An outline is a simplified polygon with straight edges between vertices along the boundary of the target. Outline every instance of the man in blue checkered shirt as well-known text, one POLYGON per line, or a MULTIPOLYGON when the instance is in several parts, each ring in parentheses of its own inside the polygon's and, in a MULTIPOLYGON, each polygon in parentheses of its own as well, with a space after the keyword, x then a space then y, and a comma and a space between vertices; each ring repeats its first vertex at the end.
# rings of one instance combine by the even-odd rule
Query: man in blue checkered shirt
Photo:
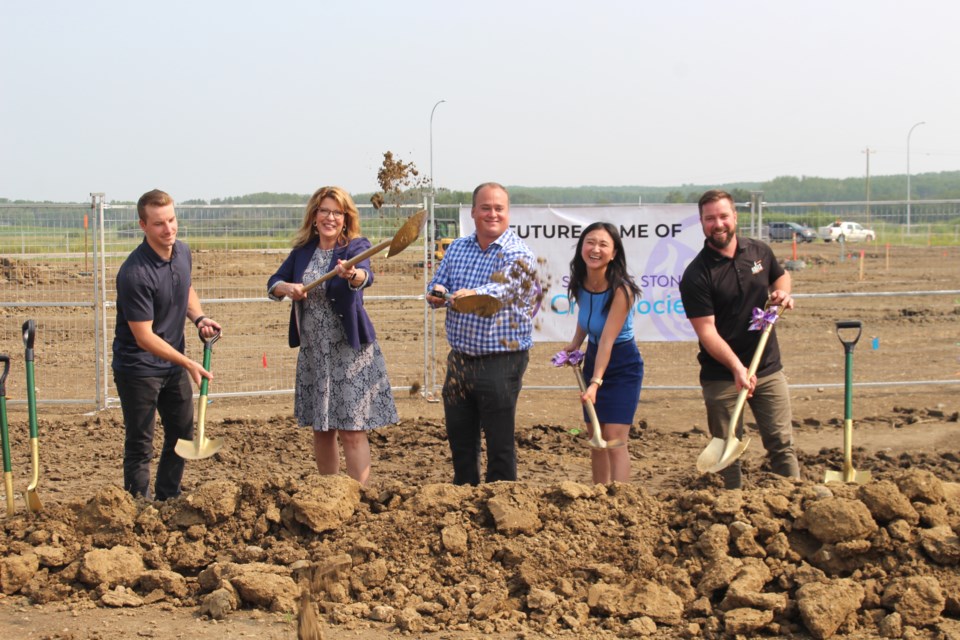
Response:
MULTIPOLYGON (((450 292, 452 298, 481 294, 496 297, 502 306, 494 316, 485 318, 447 308, 446 331, 451 350, 447 359, 447 372, 442 393, 447 434, 454 467, 454 484, 479 485, 480 479, 481 432, 486 440, 487 462, 485 481, 514 481, 517 477, 517 460, 514 434, 517 401, 532 344, 532 315, 539 291, 535 270, 536 261, 532 252, 509 227, 509 195, 503 186, 489 181, 474 189, 471 215, 475 225, 475 233, 454 241, 446 252, 429 287, 429 291, 450 292)), ((445 298, 428 294, 425 299, 436 308, 445 304, 445 298)))

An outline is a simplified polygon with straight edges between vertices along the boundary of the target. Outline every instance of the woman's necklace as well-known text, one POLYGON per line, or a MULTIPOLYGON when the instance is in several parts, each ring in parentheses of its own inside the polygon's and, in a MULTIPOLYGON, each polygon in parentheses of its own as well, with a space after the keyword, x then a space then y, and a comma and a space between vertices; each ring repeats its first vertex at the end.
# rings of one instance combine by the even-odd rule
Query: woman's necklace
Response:
POLYGON ((594 293, 599 293, 606 290, 608 288, 608 284, 604 275, 595 279, 587 277, 585 285, 588 290, 594 293))

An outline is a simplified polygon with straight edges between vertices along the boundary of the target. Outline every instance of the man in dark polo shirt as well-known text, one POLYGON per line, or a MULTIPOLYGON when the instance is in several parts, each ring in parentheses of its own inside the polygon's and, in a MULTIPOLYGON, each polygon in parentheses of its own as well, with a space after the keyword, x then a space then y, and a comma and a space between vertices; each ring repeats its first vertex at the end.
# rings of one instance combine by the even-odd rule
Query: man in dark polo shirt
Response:
MULTIPOLYGON (((749 387, 748 403, 756 420, 772 471, 786 477, 799 477, 799 468, 793 444, 789 391, 782 367, 775 328, 771 333, 755 375, 748 378, 748 366, 756 350, 762 332, 749 330, 753 308, 763 308, 769 298, 771 304, 793 309, 791 276, 779 264, 770 248, 762 242, 737 236, 737 215, 732 196, 724 191, 710 189, 699 200, 700 221, 706 238, 704 247, 685 270, 680 286, 683 307, 699 339, 700 382, 706 406, 709 430, 714 437, 724 438, 740 389, 749 387)), ((726 488, 741 488, 741 469, 739 460, 721 472, 726 488)), ((743 425, 742 414, 736 432, 742 439, 743 425)))
POLYGON ((184 462, 174 451, 178 438, 191 439, 193 431, 192 381, 199 386, 202 378, 213 379, 201 364, 185 356, 184 319, 190 319, 207 339, 221 329, 219 324, 203 315, 199 298, 191 284, 192 259, 188 246, 177 239, 178 224, 172 198, 164 191, 154 190, 144 194, 138 202, 137 209, 144 240, 126 259, 117 275, 117 314, 112 367, 123 414, 125 429, 124 460, 124 486, 131 494, 151 499, 150 473, 156 413, 161 416, 164 438, 153 495, 158 501, 179 496, 184 462))

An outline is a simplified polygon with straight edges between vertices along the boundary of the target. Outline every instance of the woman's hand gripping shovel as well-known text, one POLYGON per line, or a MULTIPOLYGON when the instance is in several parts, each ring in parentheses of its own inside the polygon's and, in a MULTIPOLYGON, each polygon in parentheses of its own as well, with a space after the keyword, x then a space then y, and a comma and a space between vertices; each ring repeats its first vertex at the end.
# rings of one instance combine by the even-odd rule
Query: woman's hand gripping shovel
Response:
MULTIPOLYGON (((426 210, 420 210, 411 216, 400 228, 392 239, 377 244, 347 261, 343 263, 343 268, 348 269, 362 261, 384 250, 390 248, 387 254, 388 258, 398 254, 418 238, 425 221, 427 214, 426 210)), ((332 270, 302 288, 305 294, 323 282, 331 279, 337 275, 338 271, 332 270)))
POLYGON ((31 482, 28 486, 25 496, 28 511, 36 513, 42 510, 42 504, 37 491, 40 470, 39 461, 38 428, 36 404, 34 361, 34 344, 36 332, 36 324, 34 320, 27 320, 22 326, 25 353, 27 388, 30 441, 31 449, 32 477, 31 482))
POLYGON ((845 353, 845 393, 843 439, 843 448, 844 462, 842 471, 826 470, 824 483, 835 482, 865 484, 871 480, 871 471, 858 471, 853 467, 852 458, 852 436, 853 426, 852 421, 853 351, 862 333, 862 322, 849 320, 836 322, 837 335, 844 347, 845 353), (856 329, 856 335, 851 339, 845 340, 840 331, 847 329, 856 329))
MULTIPOLYGON (((726 438, 713 438, 698 458, 696 464, 699 473, 716 473, 731 465, 744 453, 750 442, 749 437, 742 441, 735 435, 749 392, 749 387, 744 386, 740 391, 732 414, 728 423, 726 438)), ((750 326, 751 330, 761 329, 762 333, 748 369, 747 378, 751 378, 755 375, 774 324, 784 310, 783 306, 768 306, 763 309, 755 308, 752 322, 750 326)))
MULTIPOLYGON (((198 401, 198 420, 193 440, 179 439, 175 446, 175 452, 184 459, 193 460, 205 459, 217 453, 223 447, 223 438, 217 438, 209 440, 205 437, 205 415, 207 404, 208 386, 209 380, 204 377, 201 382, 200 393, 198 401)), ((206 371, 210 371, 212 348, 213 344, 222 337, 219 330, 207 340, 200 334, 200 338, 204 344, 203 367, 206 371)))
MULTIPOLYGON (((591 447, 599 449, 616 448, 621 447, 626 444, 618 439, 606 441, 602 436, 601 429, 593 403, 588 400, 583 402, 592 427, 592 434, 588 442, 591 447)), ((585 393, 587 388, 582 374, 581 365, 584 355, 582 351, 577 350, 572 352, 560 351, 551 360, 555 366, 570 365, 573 369, 581 394, 585 393)))
POLYGON ((5 384, 10 367, 10 357, 5 354, 0 354, 0 360, 3 364, 3 371, 0 375, 0 436, 2 436, 2 453, 7 513, 7 517, 14 516, 14 500, 10 451, 5 384))

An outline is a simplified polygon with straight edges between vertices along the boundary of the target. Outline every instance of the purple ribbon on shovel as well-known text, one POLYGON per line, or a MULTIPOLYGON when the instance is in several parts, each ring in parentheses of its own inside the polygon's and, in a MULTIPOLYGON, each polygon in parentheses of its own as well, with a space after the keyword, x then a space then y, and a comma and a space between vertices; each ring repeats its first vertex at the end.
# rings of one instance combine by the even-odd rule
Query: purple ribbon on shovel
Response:
POLYGON ((551 360, 552 364, 558 367, 566 365, 577 366, 583 361, 585 355, 583 351, 576 350, 571 352, 561 351, 554 355, 551 360))
POLYGON ((765 310, 758 307, 753 308, 752 319, 748 329, 752 331, 763 330, 767 327, 772 325, 777 321, 779 314, 777 306, 772 306, 765 310))

